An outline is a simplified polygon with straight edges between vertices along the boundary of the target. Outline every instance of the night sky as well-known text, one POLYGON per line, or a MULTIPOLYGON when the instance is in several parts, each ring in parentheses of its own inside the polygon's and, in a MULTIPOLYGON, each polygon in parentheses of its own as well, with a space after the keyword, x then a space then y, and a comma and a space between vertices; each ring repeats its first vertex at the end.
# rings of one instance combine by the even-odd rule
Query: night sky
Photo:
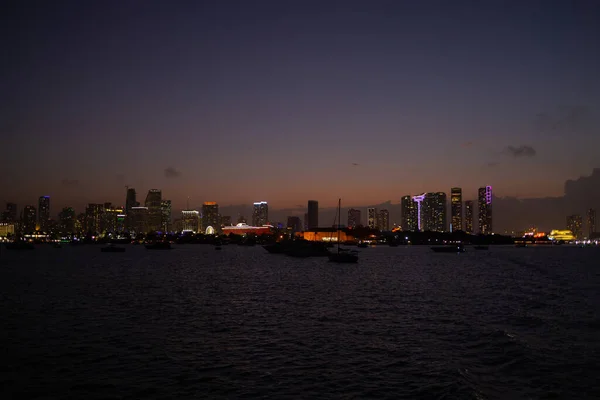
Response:
POLYGON ((340 196, 345 204, 364 205, 387 201, 398 202, 402 195, 431 191, 449 191, 451 186, 463 186, 467 198, 474 198, 477 187, 492 184, 497 196, 538 197, 563 195, 564 181, 587 175, 600 164, 600 1, 259 1, 120 1, 13 1, 3 7, 3 59, 0 80, 2 171, 0 178, 0 200, 35 204, 39 195, 52 195, 54 207, 106 201, 123 204, 126 184, 135 187, 143 198, 148 188, 163 188, 163 196, 173 200, 175 209, 183 207, 189 195, 194 205, 210 199, 225 205, 267 200, 273 208, 293 207, 315 198, 323 205, 334 205, 340 196))

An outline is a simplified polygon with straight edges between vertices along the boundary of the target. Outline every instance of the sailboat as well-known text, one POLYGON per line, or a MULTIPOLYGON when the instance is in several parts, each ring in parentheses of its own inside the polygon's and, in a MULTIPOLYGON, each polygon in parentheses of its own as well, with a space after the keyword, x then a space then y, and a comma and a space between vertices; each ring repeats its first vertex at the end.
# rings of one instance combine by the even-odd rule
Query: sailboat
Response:
POLYGON ((340 248, 340 230, 339 223, 341 216, 341 199, 339 199, 338 204, 338 213, 337 218, 338 224, 337 235, 337 252, 331 253, 329 256, 329 261, 339 263, 356 263, 358 260, 358 255, 356 251, 348 251, 350 250, 340 248))

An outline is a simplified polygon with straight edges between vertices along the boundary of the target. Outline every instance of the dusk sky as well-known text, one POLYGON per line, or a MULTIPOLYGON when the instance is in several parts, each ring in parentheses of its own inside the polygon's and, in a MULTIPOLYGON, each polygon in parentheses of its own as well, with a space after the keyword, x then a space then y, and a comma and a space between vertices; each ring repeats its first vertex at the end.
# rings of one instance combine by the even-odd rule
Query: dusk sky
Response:
POLYGON ((38 195, 51 195, 55 206, 110 201, 123 204, 126 184, 136 188, 143 202, 147 189, 158 188, 181 209, 189 195, 194 206, 210 199, 225 205, 267 200, 273 208, 293 207, 314 198, 325 206, 334 205, 340 196, 346 205, 365 205, 387 201, 398 202, 402 195, 431 191, 450 191, 450 186, 462 186, 467 198, 474 198, 477 186, 492 185, 497 196, 538 197, 563 195, 564 181, 586 175, 600 165, 600 1, 258 1, 120 1, 13 1, 3 8, 3 60, 0 78, 0 126, 3 164, 0 176, 0 201, 36 204, 38 195))

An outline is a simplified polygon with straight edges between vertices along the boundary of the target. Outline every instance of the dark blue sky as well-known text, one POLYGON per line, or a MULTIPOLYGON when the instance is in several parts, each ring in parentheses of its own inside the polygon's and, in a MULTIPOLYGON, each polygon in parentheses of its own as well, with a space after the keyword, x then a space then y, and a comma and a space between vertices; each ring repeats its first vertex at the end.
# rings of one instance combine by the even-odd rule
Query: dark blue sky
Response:
POLYGON ((106 201, 123 202, 126 183, 143 192, 156 186, 180 208, 189 196, 195 201, 215 200, 224 205, 266 200, 275 208, 302 204, 311 197, 331 205, 341 196, 347 205, 375 203, 425 191, 449 191, 450 186, 462 186, 468 197, 473 197, 477 187, 492 183, 498 196, 540 197, 562 195, 564 180, 585 175, 600 164, 600 78, 600 1, 126 1, 14 1, 3 14, 5 55, 0 84, 1 121, 4 173, 0 175, 3 199, 31 203, 41 194, 50 194, 59 205, 106 201))

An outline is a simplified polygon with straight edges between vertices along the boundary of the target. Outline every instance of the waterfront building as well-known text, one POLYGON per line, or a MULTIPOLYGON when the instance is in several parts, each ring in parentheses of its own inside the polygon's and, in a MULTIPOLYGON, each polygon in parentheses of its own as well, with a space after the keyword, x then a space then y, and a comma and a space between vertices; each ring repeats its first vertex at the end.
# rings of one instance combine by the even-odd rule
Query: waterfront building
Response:
POLYGON ((288 216, 287 219, 286 229, 291 230, 294 232, 297 232, 302 231, 302 223, 299 217, 297 216, 288 216))
POLYGON ((223 234, 228 235, 228 234, 243 235, 252 234, 258 236, 267 234, 271 234, 274 232, 274 228, 270 225, 254 226, 250 226, 246 224, 242 223, 238 223, 237 225, 233 226, 229 226, 223 227, 223 234))
POLYGON ((84 229, 86 233, 97 234, 102 232, 102 219, 104 212, 105 204, 97 204, 91 203, 86 207, 85 216, 85 222, 84 229))
POLYGON ((375 208, 369 207, 371 208, 367 208, 367 227, 370 229, 377 229, 377 209, 375 208))
POLYGON ((570 230, 573 234, 576 239, 582 239, 582 219, 581 215, 568 215, 567 218, 566 224, 567 226, 567 230, 570 230))
POLYGON ((423 230, 428 231, 443 232, 447 231, 447 203, 446 194, 442 192, 436 192, 434 193, 426 193, 423 202, 422 208, 423 230))
POLYGON ((41 232, 49 232, 50 208, 50 196, 40 196, 38 203, 38 225, 41 232))
POLYGON ((172 228, 172 207, 171 200, 161 200, 161 231, 165 233, 167 232, 171 232, 172 228))
POLYGON ((7 202, 6 205, 5 211, 2 213, 0 222, 11 223, 16 223, 17 221, 17 206, 15 203, 7 202))
POLYGON ((220 230, 219 215, 219 211, 217 202, 212 201, 203 202, 201 219, 202 223, 202 229, 203 233, 208 234, 214 234, 220 230))
POLYGON ((352 208, 348 210, 348 219, 347 226, 350 228, 355 228, 361 225, 361 211, 357 209, 352 208))
POLYGON ((451 190, 451 231, 463 231, 463 208, 462 193, 462 189, 454 186, 451 190))
POLYGON ((309 230, 318 228, 319 224, 319 210, 318 201, 314 200, 309 200, 308 202, 307 223, 305 229, 309 230))
POLYGON ((200 228, 200 213, 195 210, 185 210, 181 211, 181 222, 182 232, 190 232, 195 233, 199 232, 200 228))
POLYGON ((148 211, 147 214, 147 232, 153 232, 160 231, 162 227, 162 212, 161 208, 162 200, 162 194, 161 190, 157 189, 150 189, 147 194, 144 204, 148 211))
POLYGON ((389 212, 387 209, 383 209, 378 212, 377 217, 377 229, 383 232, 384 231, 389 231, 389 212))
POLYGON ((589 208, 587 212, 587 219, 588 235, 588 239, 591 238, 596 231, 596 213, 595 209, 594 209, 589 208))
POLYGON ((252 226, 262 226, 268 224, 268 203, 265 201, 262 201, 253 203, 252 226))
POLYGON ((231 226, 232 224, 232 220, 231 216, 227 216, 229 215, 225 216, 221 216, 221 227, 227 226, 231 226))
POLYGON ((417 203, 411 196, 407 195, 401 198, 401 229, 404 231, 416 231, 419 229, 417 203))
POLYGON ((37 212, 36 207, 31 205, 27 205, 23 210, 22 221, 23 233, 31 233, 36 230, 37 212))
POLYGON ((472 234, 474 233, 473 226, 474 206, 474 202, 471 200, 467 200, 469 201, 465 201, 465 232, 468 234, 472 234))
POLYGON ((77 232, 75 228, 76 224, 76 217, 74 209, 71 207, 65 207, 59 214, 59 230, 61 234, 73 234, 77 232))
POLYGON ((489 186, 479 188, 478 193, 478 213, 479 233, 486 235, 493 233, 492 204, 492 188, 493 187, 489 186))

